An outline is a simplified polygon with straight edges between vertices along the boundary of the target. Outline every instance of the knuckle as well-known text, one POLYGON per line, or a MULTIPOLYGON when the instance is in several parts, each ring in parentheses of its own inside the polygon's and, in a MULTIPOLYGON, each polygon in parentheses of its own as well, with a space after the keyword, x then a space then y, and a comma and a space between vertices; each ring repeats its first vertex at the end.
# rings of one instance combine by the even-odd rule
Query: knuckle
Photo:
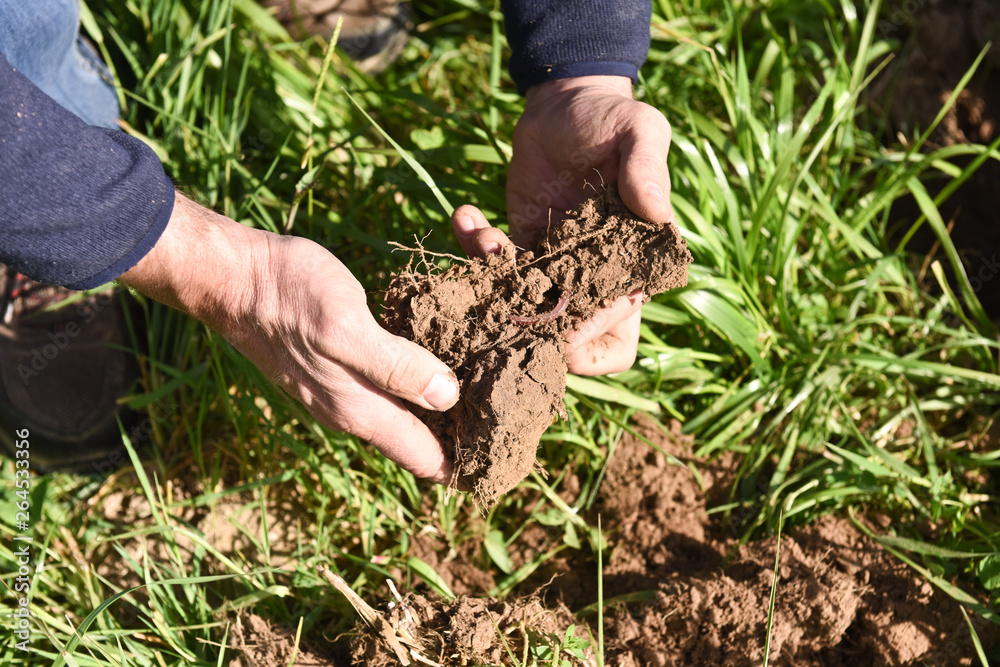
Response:
POLYGON ((366 425, 363 421, 351 419, 347 423, 343 430, 353 435, 363 441, 371 443, 376 440, 376 430, 370 426, 366 425))
POLYGON ((639 103, 634 118, 634 126, 641 136, 650 139, 649 143, 669 146, 672 138, 672 128, 666 116, 659 110, 645 103, 639 103))
POLYGON ((326 343, 336 358, 349 358, 351 352, 361 349, 365 346, 365 339, 363 334, 369 327, 371 316, 366 309, 346 309, 340 313, 326 312, 325 321, 320 323, 320 327, 326 339, 326 343))
POLYGON ((672 131, 670 123, 666 116, 658 109, 647 104, 643 103, 640 112, 644 120, 652 126, 658 127, 660 131, 664 132, 669 136, 672 131))
POLYGON ((380 346, 380 355, 385 355, 386 362, 384 364, 388 371, 385 377, 385 386, 389 391, 415 395, 420 393, 420 389, 417 385, 419 366, 416 359, 402 350, 403 346, 397 343, 380 346))

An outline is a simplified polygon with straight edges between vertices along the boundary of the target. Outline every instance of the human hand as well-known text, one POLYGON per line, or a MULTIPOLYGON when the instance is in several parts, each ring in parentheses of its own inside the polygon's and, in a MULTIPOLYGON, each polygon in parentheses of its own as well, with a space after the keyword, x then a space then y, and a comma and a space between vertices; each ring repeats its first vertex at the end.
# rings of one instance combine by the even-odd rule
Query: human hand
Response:
MULTIPOLYGON (((556 80, 534 86, 527 91, 525 111, 517 125, 513 140, 513 154, 507 182, 507 200, 511 239, 518 247, 526 247, 535 231, 562 218, 564 212, 584 202, 594 191, 584 183, 617 182, 622 200, 634 213, 652 222, 666 223, 673 216, 669 203, 670 181, 666 163, 671 137, 670 125, 659 111, 632 98, 631 82, 627 77, 591 76, 556 80)), ((638 342, 643 294, 635 293, 623 297, 593 317, 568 336, 569 371, 578 375, 597 375, 622 371, 634 364, 638 342)), ((462 247, 474 257, 494 250, 508 242, 475 207, 462 206, 453 213, 453 225, 462 247)))
POLYGON ((458 401, 458 383, 450 369, 426 349, 382 330, 369 311, 363 287, 335 257, 312 241, 250 229, 199 206, 178 194, 169 224, 153 250, 119 280, 156 299, 190 313, 219 331, 259 368, 300 401, 323 424, 358 436, 416 475, 444 484, 451 480, 451 466, 434 434, 403 405, 402 399, 432 410, 446 410, 458 401))

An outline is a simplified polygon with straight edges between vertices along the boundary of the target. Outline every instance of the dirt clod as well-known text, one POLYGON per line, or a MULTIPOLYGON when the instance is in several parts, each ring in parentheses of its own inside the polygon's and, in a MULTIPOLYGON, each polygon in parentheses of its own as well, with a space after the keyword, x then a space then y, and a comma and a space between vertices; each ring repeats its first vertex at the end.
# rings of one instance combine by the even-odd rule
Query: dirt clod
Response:
MULTIPOLYGON (((410 630, 423 644, 422 658, 441 665, 494 665, 511 664, 509 655, 522 656, 529 646, 563 642, 568 627, 575 622, 571 613, 562 605, 547 609, 534 597, 508 601, 459 596, 449 604, 432 601, 418 595, 411 595, 393 612, 410 622, 410 630)), ((353 664, 371 667, 396 666, 400 663, 379 637, 360 623, 359 632, 352 641, 353 664)), ((570 665, 589 667, 596 664, 591 651, 579 659, 563 653, 570 665)))
MULTIPOLYGON (((706 512, 706 498, 731 485, 736 466, 732 460, 700 461, 692 456, 690 439, 678 434, 678 424, 668 432, 647 418, 640 418, 636 431, 657 446, 655 450, 639 437, 625 436, 611 460, 601 491, 604 525, 614 550, 604 574, 605 598, 653 590, 651 602, 622 605, 610 613, 606 629, 608 664, 630 666, 762 665, 768 603, 775 570, 776 537, 769 537, 739 546, 734 525, 706 512), (669 463, 666 454, 698 467, 703 488, 688 466, 669 463)), ((806 527, 792 528, 782 537, 770 660, 775 665, 874 667, 917 664, 973 665, 974 649, 958 604, 864 535, 847 519, 827 516, 806 527)), ((991 647, 1000 639, 999 628, 970 612, 980 638, 991 647)))
POLYGON ((530 248, 514 258, 510 253, 455 264, 443 272, 415 273, 413 265, 393 278, 386 293, 384 325, 391 332, 414 341, 429 349, 457 372, 462 399, 447 413, 413 410, 451 451, 458 483, 470 487, 479 502, 488 505, 531 473, 539 440, 555 414, 561 414, 567 367, 565 334, 620 297, 641 290, 647 297, 685 284, 691 256, 675 224, 651 224, 630 213, 612 185, 570 213, 568 219, 538 232, 530 248))

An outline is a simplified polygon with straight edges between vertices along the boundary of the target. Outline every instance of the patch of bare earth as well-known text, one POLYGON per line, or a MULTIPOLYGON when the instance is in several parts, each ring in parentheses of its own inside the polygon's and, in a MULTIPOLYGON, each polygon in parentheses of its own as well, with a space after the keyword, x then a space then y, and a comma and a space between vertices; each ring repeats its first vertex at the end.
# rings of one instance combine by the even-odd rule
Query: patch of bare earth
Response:
MULTIPOLYGON (((665 456, 637 438, 625 437, 610 464, 603 489, 605 525, 622 527, 605 576, 618 594, 630 592, 635 582, 656 593, 652 603, 628 605, 613 612, 606 632, 611 663, 624 666, 757 665, 762 663, 768 604, 774 574, 777 539, 767 538, 738 547, 731 533, 706 514, 705 497, 731 481, 731 472, 717 463, 703 470, 704 491, 689 468, 668 463, 665 456)), ((971 638, 957 603, 933 587, 842 518, 824 517, 808 527, 794 529, 781 538, 781 553, 771 646, 771 664, 876 666, 920 664, 971 665, 974 654, 971 638)), ((647 422, 638 432, 681 461, 690 461, 690 443, 647 422)), ((978 632, 990 642, 997 641, 996 627, 979 619, 978 632)))
POLYGON ((174 567, 173 548, 188 564, 202 558, 207 573, 226 573, 228 569, 212 555, 204 555, 197 541, 188 536, 189 531, 221 555, 241 563, 294 569, 294 558, 300 544, 309 537, 306 529, 312 522, 305 519, 305 511, 296 504, 297 492, 281 493, 278 487, 274 487, 265 505, 267 515, 262 515, 259 497, 250 493, 228 494, 204 503, 187 503, 205 493, 192 474, 175 483, 169 479, 164 485, 168 524, 176 528, 168 532, 156 531, 132 535, 133 531, 156 526, 149 504, 133 471, 122 470, 90 502, 103 519, 117 527, 108 533, 112 540, 88 547, 87 560, 96 564, 98 574, 122 588, 140 585, 143 579, 132 563, 156 562, 174 567), (265 542, 265 526, 267 531, 268 557, 261 553, 260 548, 265 542), (128 535, 119 540, 115 535, 128 535))
MULTIPOLYGON (((598 509, 611 550, 604 569, 605 601, 620 595, 647 598, 609 606, 605 618, 606 663, 618 667, 691 667, 709 665, 749 666, 762 664, 769 597, 774 575, 777 539, 768 537, 742 546, 719 514, 708 515, 707 507, 726 497, 737 463, 729 456, 708 463, 693 458, 690 439, 680 435, 677 423, 666 429, 647 418, 635 424, 639 437, 625 435, 608 464, 598 509), (700 482, 688 465, 698 469, 700 482)), ((952 666, 977 664, 970 634, 958 604, 870 540, 845 518, 823 517, 810 526, 794 528, 782 536, 770 664, 815 667, 879 667, 926 664, 952 666)), ((579 610, 597 600, 595 565, 576 551, 577 557, 549 560, 521 590, 542 585, 547 608, 556 606, 554 633, 564 632, 571 623, 594 622, 595 615, 575 620, 561 609, 579 610)), ((531 525, 510 548, 516 564, 523 553, 537 555, 557 544, 561 534, 531 525)), ((979 635, 989 648, 1000 640, 996 626, 969 612, 979 635)), ((454 614, 449 605, 423 600, 427 614, 454 614)), ((475 601, 483 618, 494 600, 475 601)), ((441 665, 463 665, 443 652, 441 665)), ((437 629, 449 627, 435 615, 437 629)), ((514 596, 507 604, 524 604, 514 596)), ((426 543, 420 553, 429 559, 426 543)), ((441 560, 443 572, 452 567, 441 560)))
POLYGON ((228 663, 228 667, 285 667, 293 664, 299 667, 341 667, 348 664, 345 660, 337 661, 316 650, 296 641, 294 629, 282 627, 254 614, 238 616, 231 629, 232 635, 229 652, 232 656, 228 663))
MULTIPOLYGON (((510 656, 522 659, 530 645, 558 646, 574 621, 572 614, 564 605, 544 606, 534 597, 502 601, 461 596, 447 604, 417 595, 409 595, 403 604, 394 607, 390 615, 394 627, 402 627, 410 634, 418 638, 420 648, 418 652, 423 659, 442 666, 515 664, 510 656)), ((375 667, 395 667, 402 662, 378 633, 370 630, 367 626, 359 625, 359 633, 352 642, 353 664, 375 667)), ((589 651, 579 658, 565 652, 560 658, 574 666, 596 667, 596 660, 589 651)))

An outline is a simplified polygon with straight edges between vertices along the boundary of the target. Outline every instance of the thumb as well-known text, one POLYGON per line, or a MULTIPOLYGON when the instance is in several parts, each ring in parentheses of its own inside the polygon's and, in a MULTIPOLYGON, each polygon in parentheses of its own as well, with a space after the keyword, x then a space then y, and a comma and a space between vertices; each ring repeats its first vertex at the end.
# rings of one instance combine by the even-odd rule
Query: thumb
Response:
POLYGON ((386 392, 427 409, 441 411, 449 409, 457 402, 459 395, 458 381, 451 369, 428 350, 404 338, 393 335, 383 329, 372 318, 370 330, 356 337, 361 347, 356 358, 348 363, 373 384, 386 392))
POLYGON ((643 103, 635 102, 636 107, 630 119, 629 128, 622 140, 619 180, 619 191, 625 205, 637 215, 651 222, 667 223, 673 215, 669 202, 670 182, 667 161, 671 138, 671 129, 667 120, 659 111, 643 103))
POLYGON ((492 226, 480 209, 471 205, 461 205, 452 214, 452 225, 461 246, 470 257, 482 257, 488 254, 500 253, 503 248, 511 245, 510 239, 499 229, 492 226))

